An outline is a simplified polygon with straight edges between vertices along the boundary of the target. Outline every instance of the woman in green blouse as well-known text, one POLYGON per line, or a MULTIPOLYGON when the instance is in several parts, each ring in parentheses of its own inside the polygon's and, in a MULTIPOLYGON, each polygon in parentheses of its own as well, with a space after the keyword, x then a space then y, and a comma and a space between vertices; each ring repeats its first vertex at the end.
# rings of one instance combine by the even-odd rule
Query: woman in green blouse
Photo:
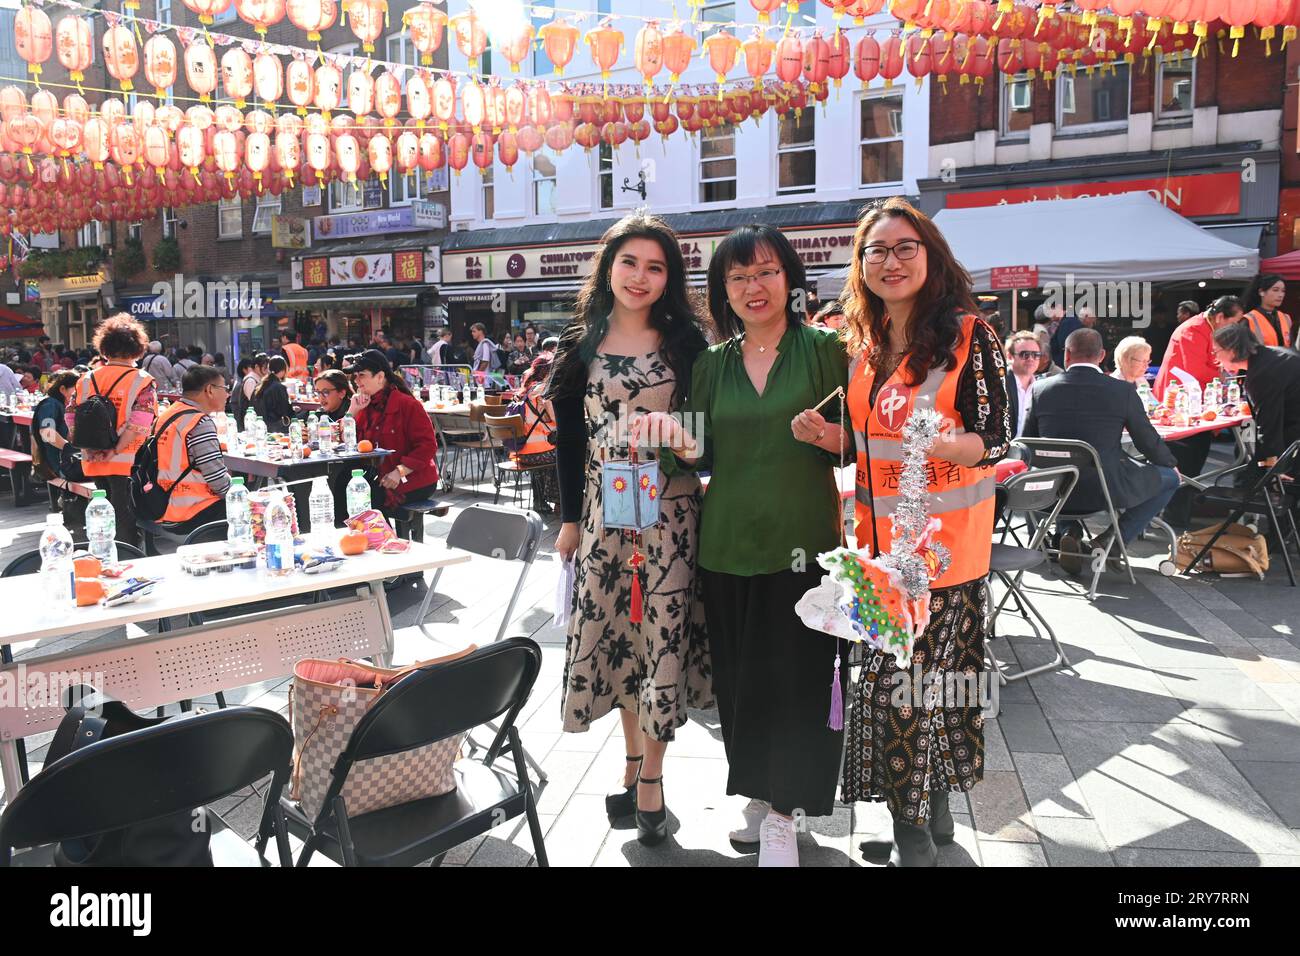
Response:
MULTIPOLYGON (((835 638, 805 627, 794 611, 795 603, 821 580, 816 555, 840 545, 843 518, 833 469, 839 458, 843 430, 812 424, 822 419, 808 411, 847 380, 847 357, 835 333, 805 326, 805 271, 789 240, 771 226, 748 225, 734 230, 714 251, 708 275, 709 306, 721 340, 696 359, 683 429, 667 416, 656 416, 661 441, 671 446, 682 467, 712 472, 701 515, 699 555, 714 681, 729 764, 728 793, 750 796, 742 827, 731 833, 733 843, 759 847, 759 866, 798 866, 794 815, 819 816, 832 812, 843 734, 828 728, 833 662, 844 652, 835 638)), ((827 421, 839 421, 838 399, 823 408, 827 421)), ((841 655, 840 684, 848 670, 841 655)))

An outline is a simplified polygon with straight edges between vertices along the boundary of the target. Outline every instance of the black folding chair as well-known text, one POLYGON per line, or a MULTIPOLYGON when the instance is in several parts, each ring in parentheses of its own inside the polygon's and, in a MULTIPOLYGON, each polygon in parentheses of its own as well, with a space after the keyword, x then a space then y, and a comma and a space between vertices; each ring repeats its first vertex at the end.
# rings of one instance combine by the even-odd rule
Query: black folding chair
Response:
POLYGON ((1289 543, 1293 541, 1300 552, 1300 538, 1294 514, 1300 489, 1296 487, 1297 481, 1287 479, 1300 455, 1300 439, 1289 446, 1251 487, 1237 488, 1215 484, 1198 494, 1196 501, 1231 508, 1230 515, 1183 571, 1184 576, 1190 574, 1199 564, 1228 527, 1247 513, 1268 515, 1273 532, 1278 540, 1291 587, 1297 584, 1293 565, 1289 552, 1289 543), (1286 516, 1289 534, 1284 529, 1279 512, 1286 516))
POLYGON ((251 848, 211 810, 205 810, 223 824, 223 830, 213 830, 210 843, 215 865, 268 865, 264 852, 269 839, 274 835, 280 866, 293 865, 280 799, 292 762, 293 736, 287 720, 272 711, 254 707, 238 707, 177 719, 89 744, 48 765, 13 797, 0 819, 0 867, 10 865, 13 849, 33 848, 75 839, 87 838, 205 806, 271 776, 255 844, 251 848))
POLYGON ((998 661, 992 647, 986 644, 986 652, 1000 683, 1007 683, 1070 664, 1052 626, 1030 600, 1023 585, 1024 574, 1046 562, 1044 543, 1048 528, 1052 527, 1078 480, 1078 471, 1073 465, 1053 468, 1033 469, 1014 476, 999 485, 998 492, 1007 511, 1038 516, 1037 529, 1026 547, 993 542, 990 560, 990 577, 999 580, 1007 589, 990 614, 988 628, 990 641, 996 637, 996 622, 1010 597, 1017 605, 1016 614, 1028 623, 1036 638, 1042 639, 1045 632, 1056 652, 1055 658, 1047 663, 1009 674, 998 661))
POLYGON ((428 665, 403 678, 377 699, 356 726, 332 770, 331 781, 320 812, 310 821, 296 803, 282 799, 291 832, 305 841, 296 866, 305 867, 317 851, 343 866, 412 866, 431 859, 436 865, 449 850, 521 814, 526 817, 539 867, 548 865, 533 785, 528 775, 516 721, 541 669, 541 650, 531 639, 519 637, 493 643, 456 660, 428 665), (482 760, 462 756, 454 765, 456 788, 448 793, 350 817, 342 791, 353 765, 359 761, 405 752, 469 731, 504 715, 504 721, 482 760), (505 754, 513 759, 513 777, 493 767, 494 761, 505 754))

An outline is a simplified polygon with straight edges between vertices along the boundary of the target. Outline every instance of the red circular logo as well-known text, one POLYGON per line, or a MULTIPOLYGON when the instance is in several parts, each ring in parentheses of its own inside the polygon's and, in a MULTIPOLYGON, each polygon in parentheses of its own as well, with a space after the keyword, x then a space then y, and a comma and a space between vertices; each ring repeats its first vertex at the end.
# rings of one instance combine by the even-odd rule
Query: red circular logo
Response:
POLYGON ((878 396, 875 409, 878 421, 890 432, 900 432, 909 412, 913 388, 895 384, 889 384, 882 388, 878 396))

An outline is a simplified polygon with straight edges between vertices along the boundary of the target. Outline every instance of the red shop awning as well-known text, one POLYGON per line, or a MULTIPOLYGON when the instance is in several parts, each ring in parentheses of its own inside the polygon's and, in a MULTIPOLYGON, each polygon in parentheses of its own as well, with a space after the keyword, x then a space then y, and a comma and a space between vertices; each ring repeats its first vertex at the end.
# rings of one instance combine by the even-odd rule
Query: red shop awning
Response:
POLYGON ((10 309, 0 307, 0 338, 22 338, 27 337, 38 338, 44 334, 44 327, 41 321, 10 309))

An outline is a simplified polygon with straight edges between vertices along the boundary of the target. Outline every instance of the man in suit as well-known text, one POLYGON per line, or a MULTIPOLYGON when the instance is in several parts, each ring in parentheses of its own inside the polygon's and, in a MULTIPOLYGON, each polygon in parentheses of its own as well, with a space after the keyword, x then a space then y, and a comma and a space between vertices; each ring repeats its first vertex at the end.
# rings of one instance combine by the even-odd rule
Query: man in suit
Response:
MULTIPOLYGON (((1164 508, 1180 485, 1175 459, 1148 419, 1136 390, 1129 384, 1105 374, 1100 368, 1105 355, 1100 334, 1088 327, 1073 331, 1065 342, 1065 373, 1035 383, 1030 410, 1023 431, 1023 436, 1082 440, 1092 445, 1098 454, 1115 509, 1120 513, 1119 532, 1125 545, 1133 541, 1164 508), (1148 464, 1139 464, 1122 451, 1121 442, 1125 429, 1148 464)), ((1083 475, 1065 507, 1068 512, 1100 511, 1106 506, 1099 482, 1091 475, 1083 475)), ((1071 529, 1060 534, 1061 566, 1073 574, 1082 569, 1082 543, 1071 529)), ((1105 548, 1110 528, 1093 545, 1105 548)))
POLYGON ((1032 400, 1032 389, 1037 378, 1036 371, 1040 362, 1041 352, 1038 339, 1033 332, 1022 330, 1012 333, 1005 345, 1010 374, 1005 377, 1014 437, 1019 437, 1022 433, 1032 400))

